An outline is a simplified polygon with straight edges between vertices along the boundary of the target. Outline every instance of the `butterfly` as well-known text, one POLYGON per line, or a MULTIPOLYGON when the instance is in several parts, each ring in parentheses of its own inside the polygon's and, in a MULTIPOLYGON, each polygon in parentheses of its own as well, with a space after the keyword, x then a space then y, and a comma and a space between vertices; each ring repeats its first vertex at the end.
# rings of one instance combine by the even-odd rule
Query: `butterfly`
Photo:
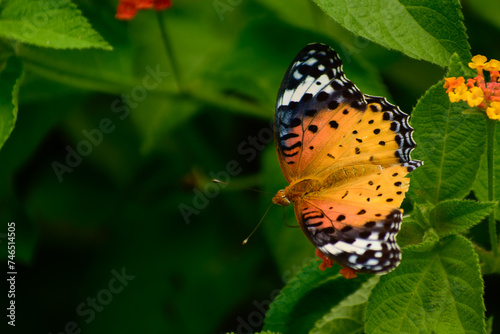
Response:
POLYGON ((404 176, 424 163, 417 160, 411 160, 410 155, 415 146, 412 136, 413 128, 408 124, 409 117, 396 106, 391 104, 385 98, 362 94, 358 88, 345 77, 339 55, 327 45, 315 43, 307 45, 295 58, 287 70, 278 93, 274 123, 274 137, 277 154, 281 169, 289 185, 274 196, 273 203, 284 206, 294 203, 296 218, 303 232, 322 254, 354 272, 387 273, 396 268, 401 260, 401 252, 396 242, 396 237, 402 223, 402 212, 399 208, 409 187, 409 179, 404 176))

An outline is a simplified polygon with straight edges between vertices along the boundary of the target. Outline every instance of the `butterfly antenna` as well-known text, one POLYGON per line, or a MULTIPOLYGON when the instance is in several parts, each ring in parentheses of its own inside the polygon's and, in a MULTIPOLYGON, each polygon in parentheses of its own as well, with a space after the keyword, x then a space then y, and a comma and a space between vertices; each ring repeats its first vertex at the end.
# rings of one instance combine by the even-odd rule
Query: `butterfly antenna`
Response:
POLYGON ((221 184, 230 185, 231 187, 235 187, 240 189, 253 191, 255 192, 267 194, 275 196, 272 193, 256 189, 252 188, 249 188, 233 184, 231 184, 227 182, 221 181, 217 179, 213 179, 210 181, 214 183, 221 184))
POLYGON ((245 245, 248 241, 249 239, 254 233, 261 224, 263 221, 268 212, 273 204, 274 203, 271 203, 265 212, 261 219, 257 225, 247 238, 242 242, 242 245, 245 245))

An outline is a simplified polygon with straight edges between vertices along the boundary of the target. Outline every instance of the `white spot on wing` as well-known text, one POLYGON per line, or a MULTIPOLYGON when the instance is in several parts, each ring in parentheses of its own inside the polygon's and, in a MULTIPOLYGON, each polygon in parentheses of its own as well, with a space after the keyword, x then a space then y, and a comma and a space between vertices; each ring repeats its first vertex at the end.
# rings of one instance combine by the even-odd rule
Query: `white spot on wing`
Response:
POLYGON ((353 244, 355 247, 364 249, 368 249, 368 244, 372 243, 371 244, 373 245, 369 248, 375 250, 379 250, 381 249, 381 245, 378 243, 373 243, 373 242, 358 238, 357 240, 356 238, 353 244))
POLYGON ((330 94, 333 93, 334 89, 329 85, 328 85, 321 91, 323 91, 330 94))
POLYGON ((294 92, 294 90, 285 90, 283 94, 282 101, 281 105, 288 105, 291 99, 294 92))
MULTIPOLYGON (((309 65, 314 65, 317 61, 317 59, 313 57, 309 58, 306 62, 305 60, 304 64, 309 65)), ((318 65, 321 66, 323 65, 318 65)))
POLYGON ((335 247, 346 253, 351 253, 361 255, 364 253, 364 249, 360 249, 360 248, 352 244, 347 243, 342 241, 338 241, 335 245, 335 247))
POLYGON ((299 80, 304 76, 297 70, 296 69, 293 73, 293 75, 294 79, 299 80))
POLYGON ((291 100, 296 102, 300 101, 303 95, 306 94, 311 86, 315 81, 314 77, 309 76, 304 80, 302 81, 300 85, 296 88, 292 96, 291 95, 291 100))
MULTIPOLYGON (((337 255, 342 252, 341 250, 336 247, 332 244, 327 244, 323 246, 320 246, 319 248, 322 252, 326 254, 337 255)), ((338 245, 338 242, 337 243, 338 245)))

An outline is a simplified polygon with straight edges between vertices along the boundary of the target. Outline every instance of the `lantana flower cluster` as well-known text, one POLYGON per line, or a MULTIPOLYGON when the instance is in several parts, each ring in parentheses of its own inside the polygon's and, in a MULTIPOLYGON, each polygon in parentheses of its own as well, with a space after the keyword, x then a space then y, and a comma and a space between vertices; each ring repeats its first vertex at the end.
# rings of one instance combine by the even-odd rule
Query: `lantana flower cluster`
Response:
POLYGON ((115 18, 122 20, 131 20, 136 14, 138 10, 145 9, 151 9, 153 8, 157 11, 168 9, 172 4, 172 0, 120 0, 117 8, 117 12, 115 18))
POLYGON ((463 101, 467 102, 470 107, 477 107, 485 110, 488 117, 495 120, 500 120, 500 83, 499 81, 500 61, 493 59, 488 62, 486 57, 481 55, 477 55, 472 58, 472 62, 468 64, 471 69, 476 69, 477 75, 474 79, 469 78, 466 83, 463 77, 454 78, 456 77, 445 78, 445 82, 444 86, 451 102, 456 102, 463 101), (484 71, 489 71, 489 82, 485 82, 484 71))

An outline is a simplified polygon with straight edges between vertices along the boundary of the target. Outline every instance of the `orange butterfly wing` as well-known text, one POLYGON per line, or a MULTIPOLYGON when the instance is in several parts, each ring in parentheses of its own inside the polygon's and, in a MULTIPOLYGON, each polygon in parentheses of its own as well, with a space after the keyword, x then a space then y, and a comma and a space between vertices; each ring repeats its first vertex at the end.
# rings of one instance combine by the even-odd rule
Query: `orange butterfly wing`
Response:
POLYGON ((301 228, 314 245, 330 258, 357 271, 384 273, 394 269, 400 261, 400 251, 395 240, 402 218, 399 208, 410 183, 404 176, 423 162, 410 160, 410 153, 415 145, 412 138, 413 129, 408 125, 408 116, 383 98, 364 95, 343 74, 341 61, 335 51, 322 44, 310 44, 299 53, 288 69, 279 92, 274 125, 276 149, 282 170, 290 185, 277 195, 275 202, 286 206, 287 201, 295 202, 296 216, 301 228))

